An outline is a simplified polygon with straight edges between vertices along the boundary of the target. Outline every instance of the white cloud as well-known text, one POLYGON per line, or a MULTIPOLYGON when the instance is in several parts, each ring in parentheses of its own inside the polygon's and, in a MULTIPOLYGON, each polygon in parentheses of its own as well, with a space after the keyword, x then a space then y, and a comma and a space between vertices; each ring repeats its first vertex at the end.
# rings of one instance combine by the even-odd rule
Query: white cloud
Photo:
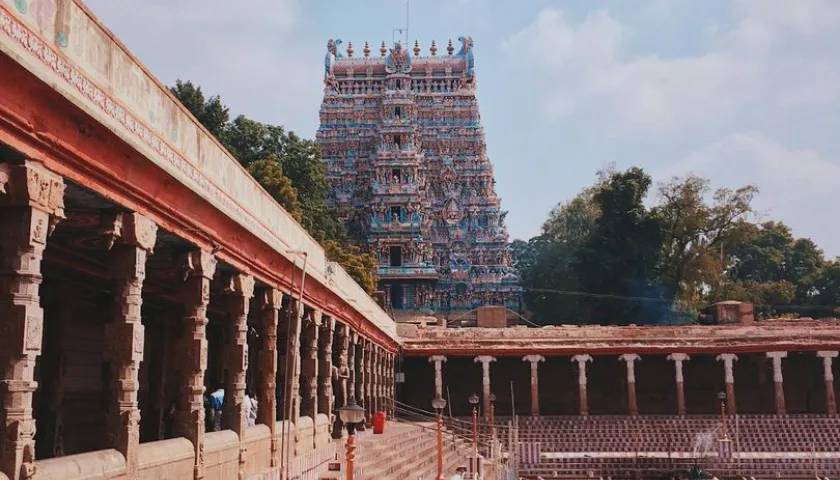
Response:
POLYGON ((693 173, 712 179, 715 184, 722 184, 733 188, 749 184, 759 185, 760 193, 756 200, 756 207, 764 220, 783 220, 793 228, 795 234, 813 238, 830 253, 840 254, 840 240, 828 230, 835 222, 837 202, 835 198, 840 181, 840 159, 831 158, 816 150, 790 148, 758 132, 743 132, 729 135, 685 156, 682 160, 654 173, 657 178, 662 179, 693 173))
POLYGON ((206 94, 219 94, 232 109, 234 114, 243 113, 263 121, 278 122, 309 135, 317 119, 317 110, 311 106, 319 104, 322 86, 319 69, 314 68, 322 54, 322 44, 300 42, 301 32, 300 6, 297 0, 251 0, 244 2, 231 2, 219 0, 146 0, 140 8, 131 0, 88 0, 92 9, 165 83, 172 84, 177 79, 190 80, 202 86, 206 94), (308 116, 301 112, 312 112, 308 116))
POLYGON ((840 2, 806 0, 801 2, 742 0, 735 9, 741 16, 729 30, 715 26, 707 28, 708 46, 702 51, 674 58, 665 58, 652 52, 627 52, 627 38, 634 33, 604 10, 591 13, 578 23, 572 23, 560 9, 543 9, 532 23, 508 38, 503 44, 511 65, 532 81, 543 112, 551 119, 597 119, 599 123, 627 132, 644 131, 674 132, 713 122, 724 122, 743 112, 802 103, 840 100, 840 74, 834 46, 826 50, 823 36, 838 33, 832 27, 840 27, 840 2), (793 36, 805 43, 798 48, 788 41, 793 36))

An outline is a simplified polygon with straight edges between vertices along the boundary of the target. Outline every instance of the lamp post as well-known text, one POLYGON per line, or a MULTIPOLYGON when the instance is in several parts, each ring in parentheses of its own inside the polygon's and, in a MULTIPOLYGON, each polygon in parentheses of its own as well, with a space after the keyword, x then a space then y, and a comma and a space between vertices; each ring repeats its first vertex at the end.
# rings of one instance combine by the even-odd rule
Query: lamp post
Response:
POLYGON ((472 406, 472 430, 473 436, 474 452, 477 457, 478 453, 478 411, 477 406, 480 400, 477 394, 473 393, 468 399, 469 404, 472 406))
POLYGON ((432 405, 436 412, 437 416, 437 480, 444 480, 443 465, 443 419, 442 414, 447 402, 442 397, 437 397, 432 400, 432 405))
POLYGON ((355 444, 355 434, 356 426, 364 420, 365 416, 365 409, 357 404, 354 397, 351 397, 348 404, 338 409, 340 419, 345 425, 348 433, 348 437, 346 443, 346 471, 345 480, 353 480, 354 476, 355 444))
POLYGON ((492 392, 489 396, 489 406, 490 410, 489 414, 490 424, 490 458, 496 458, 497 446, 497 434, 495 420, 495 404, 496 396, 492 392))
POLYGON ((728 439, 728 435, 727 422, 725 414, 726 404, 727 397, 725 391, 720 391, 717 396, 720 402, 721 414, 721 424, 722 430, 721 439, 728 439))

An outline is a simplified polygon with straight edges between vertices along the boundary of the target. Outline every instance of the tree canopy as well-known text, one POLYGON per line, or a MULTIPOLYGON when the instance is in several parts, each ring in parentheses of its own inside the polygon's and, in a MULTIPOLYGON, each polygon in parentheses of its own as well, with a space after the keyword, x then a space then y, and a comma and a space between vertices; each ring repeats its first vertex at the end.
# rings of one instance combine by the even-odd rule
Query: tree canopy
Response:
POLYGON ((200 87, 188 81, 177 80, 171 91, 191 112, 249 172, 274 199, 281 205, 325 248, 328 258, 341 264, 354 279, 370 293, 376 289, 375 280, 376 259, 351 241, 337 216, 326 200, 329 190, 325 170, 317 144, 313 140, 303 139, 279 126, 261 122, 239 115, 231 121, 228 108, 217 95, 206 98, 200 87))
POLYGON ((644 201, 652 185, 650 177, 640 168, 600 172, 596 182, 568 202, 559 204, 551 211, 541 234, 527 241, 515 240, 511 246, 516 266, 520 269, 528 308, 537 322, 545 324, 572 323, 652 323, 694 320, 700 307, 719 300, 753 301, 763 315, 798 312, 815 315, 836 313, 840 298, 840 260, 829 261, 811 239, 794 237, 787 226, 779 222, 754 223, 752 203, 759 190, 755 186, 712 190, 709 180, 692 175, 672 179, 657 186, 654 205, 648 207, 644 201))

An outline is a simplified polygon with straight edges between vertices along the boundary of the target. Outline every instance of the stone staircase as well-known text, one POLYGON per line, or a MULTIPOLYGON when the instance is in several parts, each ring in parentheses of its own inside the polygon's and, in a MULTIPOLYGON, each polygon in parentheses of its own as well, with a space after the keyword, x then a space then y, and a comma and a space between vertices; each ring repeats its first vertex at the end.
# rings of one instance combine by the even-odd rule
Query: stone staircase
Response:
MULTIPOLYGON (((370 431, 360 434, 357 439, 355 478, 361 480, 435 480, 437 469, 436 438, 435 425, 431 422, 404 423, 391 421, 387 425, 384 434, 374 436, 370 431)), ((458 466, 466 466, 472 447, 467 439, 454 439, 450 433, 444 431, 444 477, 449 478, 458 466)))

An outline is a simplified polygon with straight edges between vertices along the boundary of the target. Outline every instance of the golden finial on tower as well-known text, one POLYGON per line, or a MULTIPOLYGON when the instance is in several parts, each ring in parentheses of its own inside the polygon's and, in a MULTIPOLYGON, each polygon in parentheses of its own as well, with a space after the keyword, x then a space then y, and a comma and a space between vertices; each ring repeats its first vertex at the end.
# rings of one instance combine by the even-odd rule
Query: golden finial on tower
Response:
POLYGON ((436 43, 433 39, 431 44, 430 51, 430 52, 432 56, 436 56, 437 49, 436 44, 436 43))
POLYGON ((346 51, 348 58, 352 58, 354 51, 352 46, 352 42, 348 42, 348 46, 346 51))
POLYGON ((385 57, 387 52, 385 41, 382 41, 380 49, 380 53, 381 57, 385 57))
POLYGON ((447 47, 447 51, 450 56, 453 54, 454 50, 453 44, 451 39, 449 39, 447 47))
POLYGON ((363 52, 365 58, 369 57, 371 51, 368 41, 365 41, 363 52))
POLYGON ((415 40, 414 49, 413 47, 414 54, 415 56, 419 56, 421 49, 419 45, 419 41, 417 40, 415 40))

